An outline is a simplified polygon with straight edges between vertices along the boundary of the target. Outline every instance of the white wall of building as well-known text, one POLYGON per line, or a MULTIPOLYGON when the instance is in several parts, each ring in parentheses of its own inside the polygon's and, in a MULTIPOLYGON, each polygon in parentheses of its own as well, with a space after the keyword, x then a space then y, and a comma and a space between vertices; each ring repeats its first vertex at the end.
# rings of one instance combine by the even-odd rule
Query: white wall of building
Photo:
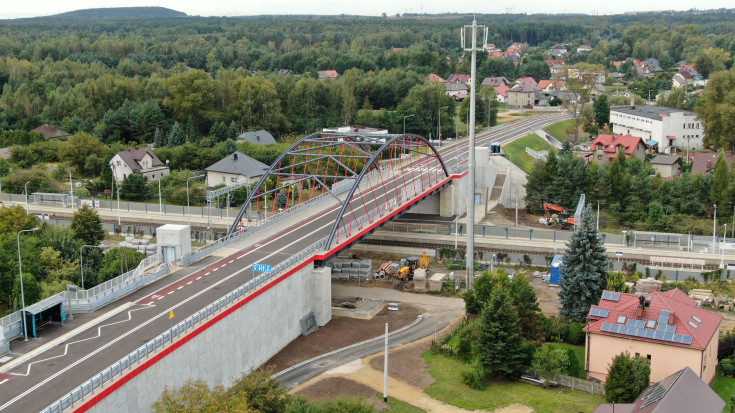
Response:
POLYGON ((613 133, 622 135, 629 134, 633 136, 641 137, 644 141, 653 140, 658 141, 660 153, 671 153, 668 136, 675 136, 672 146, 685 151, 689 148, 691 150, 703 148, 704 127, 695 115, 684 112, 676 112, 668 114, 660 120, 616 111, 612 109, 610 113, 610 122, 613 126, 613 133))

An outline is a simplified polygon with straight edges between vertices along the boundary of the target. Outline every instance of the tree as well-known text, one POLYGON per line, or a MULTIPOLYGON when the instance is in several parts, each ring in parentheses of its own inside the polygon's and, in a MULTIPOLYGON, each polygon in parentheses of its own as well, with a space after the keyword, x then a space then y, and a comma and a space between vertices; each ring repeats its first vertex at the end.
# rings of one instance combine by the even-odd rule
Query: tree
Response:
POLYGON ((632 358, 627 351, 614 357, 611 364, 608 367, 608 376, 605 385, 605 397, 607 402, 614 403, 631 403, 637 398, 639 394, 649 386, 650 380, 650 366, 649 361, 639 356, 632 358))
POLYGON ((70 227, 74 232, 76 238, 82 240, 88 245, 99 245, 104 238, 105 232, 103 229, 101 219, 96 211, 88 205, 83 205, 74 213, 70 227))
POLYGON ((508 288, 512 303, 518 313, 519 317, 520 333, 525 339, 532 340, 538 339, 540 334, 540 317, 539 315, 540 309, 536 295, 528 279, 518 275, 511 280, 508 288))
POLYGON ((59 159, 63 162, 68 162, 74 169, 78 173, 84 173, 86 162, 89 156, 93 154, 100 158, 105 158, 109 149, 100 141, 96 137, 85 132, 82 132, 70 137, 59 150, 59 159))
POLYGON ((519 370, 523 365, 526 359, 524 347, 524 341, 520 334, 520 321, 517 310, 513 306, 507 292, 502 289, 494 289, 489 301, 481 312, 478 330, 479 341, 478 360, 485 374, 496 376, 507 376, 519 370))
POLYGON ((732 199, 731 192, 733 189, 732 178, 728 167, 724 150, 721 150, 712 171, 712 185, 710 191, 710 199, 713 204, 725 205, 732 199))
POLYGON ((712 73, 725 70, 729 66, 732 61, 732 57, 731 53, 719 48, 711 47, 701 51, 694 59, 693 63, 698 72, 705 78, 709 78, 712 73))
POLYGON ((610 107, 608 103, 607 95, 602 95, 598 97, 593 105, 594 113, 594 119, 596 124, 600 128, 609 123, 610 107))
POLYGON ((547 344, 545 344, 538 348, 534 356, 532 363, 532 367, 543 375, 547 380, 551 380, 554 375, 567 373, 570 366, 570 361, 566 350, 547 344))
POLYGON ((535 60, 524 64, 520 66, 520 75, 523 77, 531 77, 538 82, 541 80, 548 79, 551 77, 551 73, 549 65, 544 61, 535 60))
POLYGON ((704 125, 704 145, 711 145, 719 149, 735 150, 735 68, 730 70, 718 72, 713 74, 703 92, 702 99, 695 109, 696 113, 704 125))
POLYGON ((626 293, 630 293, 630 289, 625 283, 625 278, 623 274, 619 272, 615 273, 612 273, 608 275, 607 285, 605 289, 609 291, 621 292, 626 293))
POLYGON ((154 144, 155 148, 160 148, 164 146, 164 141, 163 134, 160 128, 156 128, 155 130, 154 137, 154 144))
POLYGON ((194 69, 174 74, 165 80, 164 85, 169 94, 163 101, 164 105, 173 111, 177 120, 184 121, 191 115, 197 128, 214 115, 212 111, 215 101, 215 84, 209 73, 199 69, 194 69))
POLYGON ((229 397, 223 386, 217 386, 210 389, 208 385, 202 380, 188 380, 181 388, 175 389, 165 388, 161 395, 152 405, 153 411, 157 413, 196 412, 208 413, 231 412, 255 413, 256 411, 249 408, 245 400, 232 397, 229 397))
POLYGON ((37 302, 41 299, 41 290, 36 278, 32 275, 24 272, 23 277, 23 293, 21 297, 20 282, 18 277, 15 278, 13 289, 13 297, 15 298, 16 302, 14 306, 15 309, 20 309, 23 305, 28 306, 37 302), (24 300, 24 303, 20 302, 24 300))
POLYGON ((39 226, 39 220, 35 215, 27 213, 24 207, 18 204, 11 206, 4 206, 0 207, 0 236, 7 236, 11 235, 15 236, 20 230, 29 229, 39 226))
POLYGON ((583 118, 585 106, 589 100, 589 95, 595 83, 594 77, 589 77, 582 80, 576 77, 569 77, 567 74, 567 88, 574 96, 570 99, 563 99, 563 107, 569 112, 573 119, 575 124, 574 143, 578 142, 579 138, 579 127, 583 118))
POLYGON ((180 126, 178 122, 175 122, 169 134, 167 142, 167 146, 170 148, 176 147, 182 145, 184 142, 184 138, 183 133, 180 126))
POLYGON ((561 315, 567 316, 570 320, 581 322, 585 320, 591 306, 598 303, 602 292, 607 284, 607 273, 605 269, 606 262, 605 249, 601 242, 592 217, 592 210, 588 207, 583 210, 579 229, 572 235, 563 258, 563 274, 559 295, 562 306, 561 315))
POLYGON ((147 196, 147 180, 146 176, 140 173, 132 173, 127 176, 120 185, 120 196, 127 200, 138 201, 145 200, 147 196))
POLYGON ((267 368, 253 371, 234 382, 227 392, 229 396, 242 395, 253 410, 262 413, 280 413, 284 411, 289 401, 287 390, 280 380, 272 377, 273 373, 273 368, 267 368))
POLYGON ((106 252, 103 259, 102 266, 97 278, 97 284, 100 284, 128 271, 135 269, 142 260, 145 259, 145 255, 132 248, 124 247, 110 249, 106 252))
MULTIPOLYGON (((428 136, 433 130, 435 133, 438 124, 437 119, 441 107, 447 106, 448 108, 442 111, 451 114, 455 114, 455 102, 453 98, 445 94, 444 87, 442 84, 433 84, 427 83, 422 85, 418 85, 412 88, 401 104, 407 113, 414 113, 422 135, 428 136)), ((454 117, 448 116, 448 122, 442 126, 447 127, 452 125, 454 117)))

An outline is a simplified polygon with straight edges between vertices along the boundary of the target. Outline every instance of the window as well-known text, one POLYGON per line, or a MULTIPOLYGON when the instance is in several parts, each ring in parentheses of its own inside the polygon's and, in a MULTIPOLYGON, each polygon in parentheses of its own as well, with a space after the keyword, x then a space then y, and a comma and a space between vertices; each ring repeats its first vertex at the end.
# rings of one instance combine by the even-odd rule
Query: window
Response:
POLYGON ((652 358, 652 357, 649 353, 647 356, 647 359, 650 365, 652 358))
POLYGON ((117 161, 116 162, 116 166, 119 166, 117 167, 121 166, 121 162, 119 160, 117 161))
POLYGON ((236 178, 232 177, 230 179, 231 184, 232 183, 236 183, 236 178))
POLYGON ((223 175, 222 180, 223 181, 221 182, 226 183, 226 179, 223 175))
POLYGON ((597 145, 597 150, 604 150, 604 145, 600 144, 597 145))
POLYGON ((602 155, 598 155, 597 158, 598 160, 602 160, 603 158, 603 156, 602 155))

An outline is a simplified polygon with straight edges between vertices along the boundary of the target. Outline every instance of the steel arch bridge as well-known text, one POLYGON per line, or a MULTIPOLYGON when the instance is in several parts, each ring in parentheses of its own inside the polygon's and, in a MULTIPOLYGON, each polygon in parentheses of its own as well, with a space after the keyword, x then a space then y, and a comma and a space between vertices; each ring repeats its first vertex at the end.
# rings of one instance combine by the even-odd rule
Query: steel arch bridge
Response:
POLYGON ((422 136, 410 134, 380 134, 319 132, 307 136, 295 143, 278 157, 251 189, 227 234, 243 231, 245 226, 258 225, 273 221, 306 208, 318 202, 333 200, 326 213, 333 214, 335 219, 327 240, 325 249, 329 250, 365 227, 392 213, 417 197, 426 197, 428 191, 440 181, 449 178, 449 172, 435 147, 422 136))

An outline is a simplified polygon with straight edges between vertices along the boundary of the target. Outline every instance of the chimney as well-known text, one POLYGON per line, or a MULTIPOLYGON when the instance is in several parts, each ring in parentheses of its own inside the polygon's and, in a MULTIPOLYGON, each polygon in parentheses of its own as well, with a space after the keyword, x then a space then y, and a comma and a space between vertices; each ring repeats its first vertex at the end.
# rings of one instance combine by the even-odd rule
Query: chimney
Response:
POLYGON ((237 153, 233 153, 233 160, 235 160, 235 162, 238 158, 238 157, 237 153))
POLYGON ((669 324, 672 325, 676 325, 676 315, 674 311, 670 312, 669 320, 669 324))
POLYGON ((646 299, 645 296, 641 295, 639 297, 639 305, 636 310, 636 318, 642 318, 644 314, 645 308, 645 303, 646 299))

